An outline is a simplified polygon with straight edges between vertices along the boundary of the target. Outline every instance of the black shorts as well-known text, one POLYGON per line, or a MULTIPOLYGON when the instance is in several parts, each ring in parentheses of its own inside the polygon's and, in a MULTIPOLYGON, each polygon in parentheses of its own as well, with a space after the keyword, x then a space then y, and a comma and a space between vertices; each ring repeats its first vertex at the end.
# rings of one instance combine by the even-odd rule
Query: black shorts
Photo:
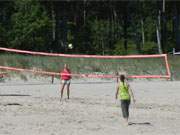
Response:
POLYGON ((130 100, 121 100, 121 106, 123 117, 124 118, 128 118, 129 116, 129 110, 130 100))

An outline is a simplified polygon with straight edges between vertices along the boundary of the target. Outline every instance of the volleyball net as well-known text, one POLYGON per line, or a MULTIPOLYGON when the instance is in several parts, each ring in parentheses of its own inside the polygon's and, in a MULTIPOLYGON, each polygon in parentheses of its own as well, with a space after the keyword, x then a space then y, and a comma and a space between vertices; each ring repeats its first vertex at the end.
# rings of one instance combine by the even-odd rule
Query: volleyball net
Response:
POLYGON ((5 48, 0 47, 0 68, 1 72, 13 71, 20 72, 30 72, 36 74, 46 75, 51 76, 55 76, 59 77, 60 72, 63 68, 64 64, 68 64, 70 68, 72 77, 95 78, 114 78, 118 77, 117 73, 127 73, 127 78, 165 78, 169 79, 171 76, 167 55, 166 54, 154 55, 136 55, 116 56, 112 56, 90 55, 83 55, 67 54, 51 53, 37 52, 21 50, 5 48))

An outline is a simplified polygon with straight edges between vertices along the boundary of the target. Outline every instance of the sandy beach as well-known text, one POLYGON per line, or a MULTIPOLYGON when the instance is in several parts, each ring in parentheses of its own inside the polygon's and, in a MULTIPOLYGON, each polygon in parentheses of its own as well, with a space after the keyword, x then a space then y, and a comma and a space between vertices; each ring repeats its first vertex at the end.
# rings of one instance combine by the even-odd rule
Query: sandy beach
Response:
POLYGON ((66 99, 66 90, 65 92, 63 101, 60 103, 59 80, 55 80, 54 84, 51 84, 50 80, 32 81, 25 82, 21 80, 12 80, 10 81, 0 82, 0 135, 121 135, 180 135, 180 82, 176 81, 168 81, 164 80, 158 81, 135 81, 129 82, 132 88, 136 99, 136 104, 131 104, 130 111, 130 121, 131 125, 127 126, 124 125, 119 102, 115 100, 115 90, 116 84, 114 80, 108 80, 104 81, 98 80, 94 82, 82 80, 72 80, 70 97, 70 101, 66 99))

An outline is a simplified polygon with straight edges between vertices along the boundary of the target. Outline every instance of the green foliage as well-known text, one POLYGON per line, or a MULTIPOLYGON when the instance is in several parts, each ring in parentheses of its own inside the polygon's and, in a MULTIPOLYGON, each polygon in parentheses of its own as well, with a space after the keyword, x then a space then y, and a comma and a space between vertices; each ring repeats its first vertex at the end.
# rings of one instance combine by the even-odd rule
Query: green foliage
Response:
POLYGON ((124 47, 124 40, 122 39, 123 40, 119 40, 115 45, 114 54, 117 55, 121 55, 134 54, 138 54, 138 52, 137 52, 135 43, 131 40, 128 40, 128 48, 127 53, 124 47))
POLYGON ((91 45, 94 51, 97 54, 105 55, 106 54, 113 54, 113 51, 115 47, 115 43, 119 40, 119 35, 117 33, 122 30, 121 25, 118 23, 113 23, 108 20, 102 20, 94 19, 89 22, 89 25, 91 33, 91 45))
POLYGON ((104 52, 106 48, 105 48, 107 45, 108 29, 108 25, 109 25, 107 21, 99 20, 94 20, 94 21, 90 23, 92 36, 92 45, 94 49, 95 51, 96 49, 96 53, 100 54, 104 54, 104 52))
POLYGON ((6 40, 6 38, 7 34, 5 29, 0 22, 0 40, 1 42, 6 40))
POLYGON ((153 42, 146 42, 144 46, 142 48, 142 53, 145 54, 157 54, 158 52, 158 48, 157 43, 153 42))
POLYGON ((126 52, 123 45, 124 45, 123 40, 121 40, 117 41, 117 43, 115 44, 115 48, 114 53, 116 55, 126 55, 126 53, 124 52, 126 52))
MULTIPOLYGON (((110 55, 119 54, 126 55, 124 54, 141 53, 157 53, 157 47, 156 43, 157 41, 156 28, 158 21, 159 10, 161 12, 162 1, 147 1, 143 0, 137 1, 105 1, 101 2, 97 1, 79 1, 75 2, 71 1, 51 1, 29 0, 17 0, 13 1, 0 1, 0 38, 1 46, 5 46, 11 48, 16 48, 28 50, 43 51, 48 51, 52 50, 56 52, 71 53, 110 55), (124 39, 127 35, 128 50, 124 50, 124 39), (74 48, 71 50, 67 49, 67 43, 72 43, 74 48), (145 46, 142 46, 142 30, 144 33, 145 46), (127 33, 126 35, 125 29, 127 29, 127 33), (143 29, 142 26, 142 20, 143 22, 143 29)), ((179 48, 179 43, 178 43, 180 27, 178 20, 179 12, 180 2, 174 1, 166 1, 166 28, 165 49, 167 52, 171 51, 173 47, 179 48)), ((162 25, 160 28, 160 32, 162 32, 162 25)), ((162 24, 162 17, 161 19, 161 26, 162 24)))
POLYGON ((156 24, 155 19, 154 21, 152 17, 146 17, 144 27, 145 25, 145 34, 146 32, 145 37, 147 41, 155 41, 156 39, 156 24))
POLYGON ((47 47, 51 40, 50 37, 50 29, 52 24, 45 11, 40 5, 38 1, 36 0, 16 0, 15 3, 15 7, 16 11, 12 16, 12 31, 10 31, 10 43, 11 43, 13 47, 24 49, 35 50, 47 50, 47 47))

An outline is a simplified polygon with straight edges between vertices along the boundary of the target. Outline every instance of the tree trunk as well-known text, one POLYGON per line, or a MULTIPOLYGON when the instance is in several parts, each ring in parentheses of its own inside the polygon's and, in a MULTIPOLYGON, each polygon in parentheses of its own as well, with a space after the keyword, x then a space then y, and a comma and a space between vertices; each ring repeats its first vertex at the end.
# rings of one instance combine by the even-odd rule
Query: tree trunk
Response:
POLYGON ((83 23, 84 27, 86 23, 86 0, 84 0, 83 3, 83 17, 84 25, 83 23))
POLYGON ((123 18, 124 24, 123 28, 124 34, 124 45, 125 53, 127 53, 127 3, 125 0, 124 5, 124 11, 123 18))
POLYGON ((54 42, 56 38, 56 21, 55 17, 54 4, 55 3, 51 2, 51 9, 52 23, 52 38, 54 42))
POLYGON ((176 43, 175 48, 176 51, 180 51, 180 27, 179 29, 180 25, 180 13, 179 4, 180 6, 179 2, 174 2, 174 20, 173 18, 174 24, 174 34, 175 32, 174 36, 175 34, 175 39, 176 43))
POLYGON ((161 41, 161 36, 160 32, 161 26, 161 20, 160 22, 161 18, 160 15, 161 13, 159 9, 158 20, 158 22, 156 26, 156 32, 157 40, 158 50, 159 54, 162 54, 161 41))
POLYGON ((157 37, 158 49, 159 54, 162 54, 161 43, 160 36, 160 32, 157 24, 156 27, 156 33, 157 37))
POLYGON ((162 7, 163 5, 161 15, 161 22, 162 20, 161 26, 162 24, 161 31, 161 39, 162 51, 166 53, 167 52, 167 48, 166 43, 167 42, 166 37, 167 39, 166 34, 166 21, 165 6, 165 0, 163 0, 162 7))
POLYGON ((142 40, 142 47, 144 47, 145 41, 144 28, 144 22, 142 18, 141 19, 141 28, 142 40))

